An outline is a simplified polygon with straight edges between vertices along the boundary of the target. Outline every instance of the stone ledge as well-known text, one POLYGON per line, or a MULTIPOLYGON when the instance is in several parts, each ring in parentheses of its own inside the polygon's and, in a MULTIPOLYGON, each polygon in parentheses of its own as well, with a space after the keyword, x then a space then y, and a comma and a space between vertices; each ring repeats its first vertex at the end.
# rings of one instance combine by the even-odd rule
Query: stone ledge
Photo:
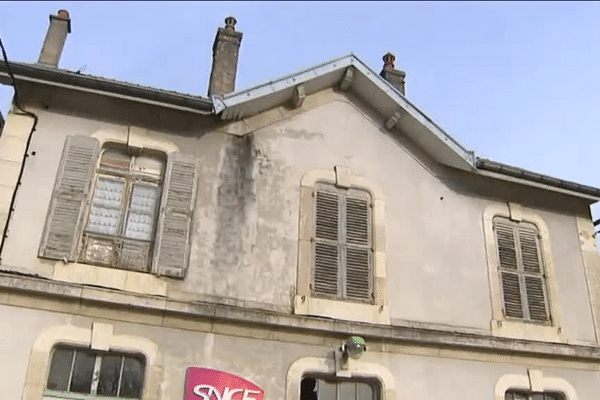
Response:
POLYGON ((339 336, 359 335, 376 342, 396 343, 449 349, 454 348, 467 351, 493 353, 507 353, 520 356, 530 356, 600 362, 600 347, 541 342, 530 340, 502 338, 481 334, 429 329, 420 327, 383 325, 351 322, 325 318, 293 315, 260 310, 205 303, 170 300, 162 296, 145 295, 114 290, 101 289, 69 283, 58 282, 34 277, 0 273, 0 293, 14 291, 23 294, 75 301, 100 304, 111 307, 123 307, 169 317, 190 317, 217 322, 243 323, 253 327, 312 335, 339 336))

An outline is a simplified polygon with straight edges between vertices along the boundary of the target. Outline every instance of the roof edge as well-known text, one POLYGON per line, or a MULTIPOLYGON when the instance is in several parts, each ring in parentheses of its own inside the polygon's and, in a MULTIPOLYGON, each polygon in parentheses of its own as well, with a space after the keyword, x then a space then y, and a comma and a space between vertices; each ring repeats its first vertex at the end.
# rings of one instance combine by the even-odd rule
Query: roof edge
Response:
MULTIPOLYGON (((59 69, 33 64, 10 62, 9 65, 16 80, 42 83, 79 90, 151 104, 202 114, 212 114, 213 105, 211 100, 197 96, 193 96, 124 82, 115 81, 104 78, 81 74, 63 69, 59 69)), ((9 76, 6 62, 0 60, 0 78, 9 76)))
POLYGON ((539 183, 544 185, 590 196, 596 200, 600 200, 600 189, 570 181, 564 180, 505 164, 483 158, 477 157, 475 166, 480 170, 488 171, 507 176, 533 182, 539 183))

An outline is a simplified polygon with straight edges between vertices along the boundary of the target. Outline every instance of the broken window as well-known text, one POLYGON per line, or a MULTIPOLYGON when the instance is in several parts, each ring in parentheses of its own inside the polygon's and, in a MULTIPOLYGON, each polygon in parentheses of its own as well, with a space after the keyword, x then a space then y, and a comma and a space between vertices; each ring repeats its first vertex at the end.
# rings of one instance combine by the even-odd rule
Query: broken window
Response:
POLYGON ((111 148, 102 149, 96 173, 94 187, 86 226, 84 230, 82 250, 80 254, 80 261, 84 262, 143 271, 148 270, 153 247, 164 172, 164 161, 159 155, 147 154, 135 155, 129 154, 117 147, 111 148))
POLYGON ((85 394, 127 399, 140 399, 143 385, 145 363, 142 356, 136 355, 112 352, 100 352, 82 348, 73 348, 61 346, 54 349, 52 356, 46 389, 47 391, 85 394))

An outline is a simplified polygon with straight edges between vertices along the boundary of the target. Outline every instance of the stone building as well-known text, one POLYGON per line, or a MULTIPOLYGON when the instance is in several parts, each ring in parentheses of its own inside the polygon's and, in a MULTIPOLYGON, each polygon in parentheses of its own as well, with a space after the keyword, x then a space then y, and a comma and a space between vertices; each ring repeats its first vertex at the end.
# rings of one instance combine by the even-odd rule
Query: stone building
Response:
POLYGON ((11 86, 16 81, 20 101, 9 111, 0 140, 0 314, 5 326, 0 332, 0 386, 3 400, 79 399, 208 400, 336 400, 515 399, 592 400, 600 393, 599 361, 600 268, 589 206, 600 198, 600 190, 476 157, 412 104, 404 93, 405 74, 394 67, 394 55, 386 54, 380 75, 352 54, 246 90, 233 90, 241 35, 230 17, 215 39, 209 97, 194 96, 77 73, 57 67, 71 21, 66 10, 54 15, 37 64, 0 61, 0 81, 11 86))

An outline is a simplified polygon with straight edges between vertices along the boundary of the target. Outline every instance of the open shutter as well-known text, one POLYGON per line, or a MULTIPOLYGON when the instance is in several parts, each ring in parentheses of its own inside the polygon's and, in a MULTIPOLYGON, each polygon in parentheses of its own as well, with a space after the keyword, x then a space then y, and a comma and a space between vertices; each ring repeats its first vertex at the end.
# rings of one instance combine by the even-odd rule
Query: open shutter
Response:
POLYGON ((84 136, 68 136, 66 140, 57 176, 39 252, 39 257, 71 261, 75 261, 77 257, 77 247, 81 229, 83 214, 90 189, 100 143, 95 138, 84 136))
POLYGON ((347 298, 355 300, 372 300, 372 279, 371 257, 370 212, 369 202, 365 199, 360 198, 346 197, 346 222, 345 226, 346 246, 346 255, 345 259, 346 267, 345 271, 346 293, 347 298))
POLYGON ((505 315, 509 317, 523 318, 523 313, 520 278, 517 273, 511 273, 506 270, 513 270, 517 272, 517 261, 515 237, 513 226, 507 223, 501 223, 499 222, 495 224, 495 229, 501 274, 502 287, 505 315))
POLYGON ((313 290, 315 294, 320 294, 336 296, 339 295, 339 265, 340 261, 339 248, 339 198, 337 194, 332 192, 317 190, 316 195, 316 219, 315 223, 316 229, 313 276, 313 290))
POLYGON ((169 157, 161 205, 161 211, 158 224, 154 271, 159 274, 179 278, 184 278, 186 272, 189 258, 189 237, 192 213, 195 201, 197 179, 197 162, 195 158, 181 153, 173 153, 169 157))

